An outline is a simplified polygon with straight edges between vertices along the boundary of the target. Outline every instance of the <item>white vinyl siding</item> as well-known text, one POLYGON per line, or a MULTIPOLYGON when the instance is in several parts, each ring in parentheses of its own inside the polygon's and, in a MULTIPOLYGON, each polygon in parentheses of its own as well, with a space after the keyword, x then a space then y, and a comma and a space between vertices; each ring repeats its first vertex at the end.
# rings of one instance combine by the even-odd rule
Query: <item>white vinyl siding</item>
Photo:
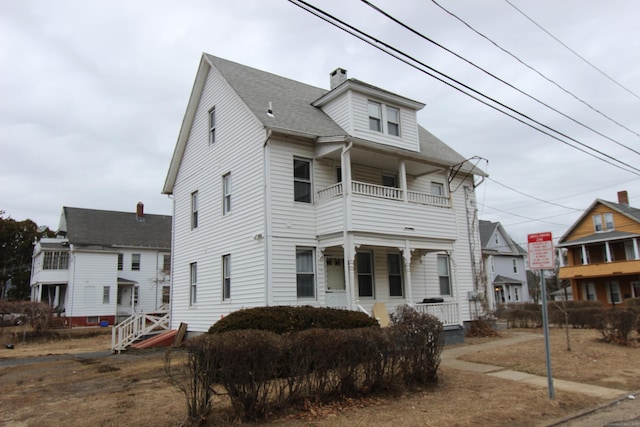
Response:
MULTIPOLYGON (((263 185, 265 176, 264 157, 271 143, 265 144, 266 133, 263 127, 213 67, 208 74, 193 121, 174 187, 174 215, 172 290, 171 298, 172 312, 172 328, 177 328, 180 322, 188 323, 190 331, 204 332, 221 317, 243 307, 266 305, 265 284, 265 248, 267 241, 264 223, 267 191, 263 185), (223 293, 221 256, 233 253, 233 278, 232 299, 220 304, 223 293), (232 170, 232 214, 224 215, 221 202, 224 198, 221 177, 232 170), (198 262, 198 281, 197 306, 189 306, 189 266, 191 262, 198 262), (198 188, 199 200, 198 233, 190 233, 190 193, 198 188), (216 143, 211 146, 207 144, 209 127, 208 111, 211 105, 216 105, 216 143)), ((290 186, 293 180, 290 172, 288 180, 290 186)), ((288 202, 292 204, 292 192, 288 202)))

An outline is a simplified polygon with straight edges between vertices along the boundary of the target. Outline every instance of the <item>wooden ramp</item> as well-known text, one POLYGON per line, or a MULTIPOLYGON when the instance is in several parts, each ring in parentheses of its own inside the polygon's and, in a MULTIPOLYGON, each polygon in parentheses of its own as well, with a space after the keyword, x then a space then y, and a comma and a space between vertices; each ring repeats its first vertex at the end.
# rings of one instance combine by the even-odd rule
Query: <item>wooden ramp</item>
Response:
POLYGON ((131 345, 131 348, 142 349, 160 347, 168 347, 172 345, 177 334, 179 330, 170 330, 153 336, 149 338, 131 345))

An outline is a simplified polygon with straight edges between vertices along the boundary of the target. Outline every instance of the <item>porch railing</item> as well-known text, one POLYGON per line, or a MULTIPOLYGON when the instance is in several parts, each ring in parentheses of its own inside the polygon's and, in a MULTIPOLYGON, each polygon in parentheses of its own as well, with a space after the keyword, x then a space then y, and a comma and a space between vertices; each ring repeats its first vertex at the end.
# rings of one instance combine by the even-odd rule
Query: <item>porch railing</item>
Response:
POLYGON ((445 327, 447 326, 460 325, 459 316, 459 305, 455 301, 450 303, 433 303, 421 304, 423 303, 414 304, 413 306, 418 312, 433 315, 441 321, 445 327))
MULTIPOLYGON (((392 200, 402 201, 404 197, 404 193, 402 189, 357 181, 352 181, 352 192, 355 194, 392 200)), ((440 207, 449 207, 449 197, 413 191, 407 191, 407 201, 411 203, 421 204, 440 207)), ((318 202, 330 199, 339 196, 343 194, 343 183, 337 183, 316 192, 316 201, 318 202)))

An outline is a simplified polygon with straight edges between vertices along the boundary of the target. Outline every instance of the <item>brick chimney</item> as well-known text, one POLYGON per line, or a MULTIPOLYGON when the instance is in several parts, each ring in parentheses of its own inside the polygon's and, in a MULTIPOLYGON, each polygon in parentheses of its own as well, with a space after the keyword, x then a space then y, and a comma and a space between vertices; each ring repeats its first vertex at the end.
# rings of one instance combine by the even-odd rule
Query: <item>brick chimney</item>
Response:
POLYGON ((139 221, 144 221, 144 205, 142 202, 138 202, 136 208, 136 219, 139 221))
POLYGON ((347 80, 347 70, 340 68, 336 69, 330 73, 330 89, 332 90, 337 87, 343 83, 347 80))
POLYGON ((624 191, 620 191, 617 193, 618 199, 618 203, 627 206, 629 206, 629 203, 628 194, 626 190, 624 191))

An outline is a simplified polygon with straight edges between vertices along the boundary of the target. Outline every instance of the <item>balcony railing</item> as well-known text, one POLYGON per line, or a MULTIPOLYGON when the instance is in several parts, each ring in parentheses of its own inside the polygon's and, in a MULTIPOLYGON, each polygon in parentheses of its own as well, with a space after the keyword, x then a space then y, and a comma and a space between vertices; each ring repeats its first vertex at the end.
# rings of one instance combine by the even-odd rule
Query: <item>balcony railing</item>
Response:
POLYGON ((447 326, 460 325, 458 303, 454 302, 449 303, 435 303, 421 304, 423 303, 414 304, 413 306, 418 312, 433 315, 441 321, 445 327, 447 326))
MULTIPOLYGON (((352 181, 352 193, 355 194, 391 200, 402 201, 404 198, 403 189, 356 181, 352 181)), ((413 191, 407 191, 407 201, 411 203, 421 204, 440 207, 450 207, 449 198, 445 196, 441 196, 413 191)), ((338 183, 323 189, 316 192, 316 201, 319 202, 339 196, 343 194, 343 183, 338 183)))

